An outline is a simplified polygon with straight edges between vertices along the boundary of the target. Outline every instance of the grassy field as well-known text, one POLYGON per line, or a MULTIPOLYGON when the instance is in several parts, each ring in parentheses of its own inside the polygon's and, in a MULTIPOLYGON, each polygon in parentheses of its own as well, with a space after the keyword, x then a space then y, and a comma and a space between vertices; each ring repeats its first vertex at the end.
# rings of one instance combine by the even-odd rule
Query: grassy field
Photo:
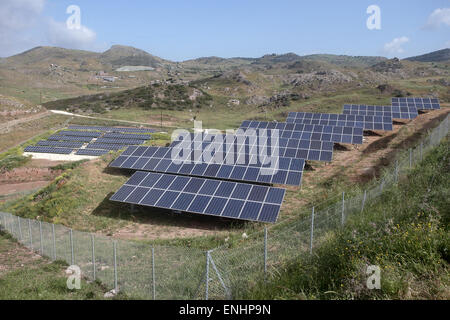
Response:
POLYGON ((67 276, 64 272, 68 266, 64 262, 60 261, 51 262, 32 253, 22 247, 8 235, 0 232, 0 300, 95 300, 102 299, 106 291, 98 282, 88 282, 82 278, 80 290, 69 290, 66 284, 67 276))
POLYGON ((379 200, 367 206, 361 214, 350 219, 344 228, 330 235, 326 241, 309 257, 303 257, 290 264, 276 277, 251 289, 241 298, 260 299, 450 299, 449 251, 450 193, 450 142, 447 140, 434 150, 396 187, 386 191, 379 200), (368 265, 378 265, 381 270, 381 290, 369 290, 366 286, 366 269, 368 265))

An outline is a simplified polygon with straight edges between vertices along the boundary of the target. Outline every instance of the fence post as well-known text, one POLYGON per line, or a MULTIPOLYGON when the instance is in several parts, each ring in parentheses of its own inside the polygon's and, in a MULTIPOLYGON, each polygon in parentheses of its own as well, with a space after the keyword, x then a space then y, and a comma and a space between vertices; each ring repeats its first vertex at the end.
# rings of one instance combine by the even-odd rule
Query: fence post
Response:
POLYGON ((412 148, 410 148, 409 151, 409 168, 412 168, 412 148))
POLYGON ((21 224, 20 217, 17 217, 18 223, 19 235, 19 239, 21 243, 23 239, 22 231, 21 226, 21 224))
POLYGON ((33 250, 32 232, 31 227, 31 221, 32 220, 28 219, 28 227, 29 231, 30 245, 31 250, 33 250))
POLYGON ((209 294, 209 261, 210 251, 207 251, 206 254, 206 266, 205 287, 205 300, 208 300, 209 294))
POLYGON ((53 252, 53 259, 55 262, 56 258, 56 241, 55 230, 55 226, 56 225, 52 224, 52 236, 53 252))
POLYGON ((117 294, 118 291, 117 278, 117 246, 116 241, 113 241, 113 247, 114 265, 114 288, 117 294))
POLYGON ((420 159, 422 162, 423 158, 423 142, 421 142, 420 145, 420 159))
POLYGON ((313 242, 314 226, 314 212, 315 208, 313 205, 312 209, 311 222, 310 241, 310 254, 312 254, 313 248, 313 242))
POLYGON ((95 254, 95 239, 93 234, 91 234, 91 250, 92 256, 93 274, 93 279, 95 282, 96 278, 96 271, 95 254))
POLYGON ((42 227, 42 223, 43 222, 39 221, 39 225, 40 239, 40 250, 42 257, 44 252, 43 246, 43 242, 42 227))
POLYGON ((267 270, 267 231, 268 233, 267 228, 266 226, 264 229, 264 273, 266 276, 267 270))
POLYGON ((365 189, 364 192, 362 203, 361 212, 363 212, 365 205, 366 200, 367 192, 365 189))
POLYGON ((155 262, 154 247, 152 247, 152 290, 153 300, 156 300, 156 290, 155 273, 155 262))
POLYGON ((396 160, 395 165, 395 179, 396 183, 398 183, 399 173, 399 169, 398 160, 396 160))
POLYGON ((343 192, 342 195, 342 206, 341 221, 341 225, 343 226, 345 222, 345 192, 343 192))
POLYGON ((71 265, 74 265, 74 254, 73 237, 73 232, 71 228, 69 231, 70 242, 71 252, 71 265))

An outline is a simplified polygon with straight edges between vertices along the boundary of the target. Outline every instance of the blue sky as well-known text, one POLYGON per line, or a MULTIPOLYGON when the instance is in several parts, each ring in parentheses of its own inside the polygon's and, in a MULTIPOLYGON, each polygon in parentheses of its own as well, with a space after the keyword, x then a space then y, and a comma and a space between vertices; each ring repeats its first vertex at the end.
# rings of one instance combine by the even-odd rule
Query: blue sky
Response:
MULTIPOLYGON (((114 44, 130 45, 166 59, 179 61, 203 56, 237 57, 258 57, 268 53, 281 53, 292 52, 301 55, 314 53, 348 54, 347 55, 380 55, 401 58, 450 47, 450 0, 407 1, 406 0, 384 1, 346 0, 346 1, 216 1, 191 0, 191 1, 155 1, 133 0, 134 1, 114 0, 114 1, 92 0, 21 0, 20 3, 28 3, 35 7, 35 16, 29 11, 23 20, 30 21, 28 26, 13 28, 4 21, 0 28, 0 56, 17 53, 36 45, 54 45, 95 51, 102 51, 114 44), (79 5, 83 29, 73 33, 65 29, 65 22, 69 16, 65 9, 70 5, 79 5), (381 11, 381 30, 370 30, 366 27, 366 21, 370 15, 366 13, 367 6, 378 5, 381 11)), ((10 10, 30 11, 30 8, 21 8, 20 5, 11 4, 10 10)), ((11 16, 11 12, 3 12, 3 15, 11 16)), ((8 11, 0 8, 0 21, 3 11, 8 11)))

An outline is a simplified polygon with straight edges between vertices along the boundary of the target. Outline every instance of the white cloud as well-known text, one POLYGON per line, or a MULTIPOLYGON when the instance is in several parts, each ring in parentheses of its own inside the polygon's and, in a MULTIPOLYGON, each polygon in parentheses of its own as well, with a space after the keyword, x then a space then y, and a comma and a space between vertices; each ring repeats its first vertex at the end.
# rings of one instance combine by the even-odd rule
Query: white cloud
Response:
POLYGON ((106 48, 106 44, 98 44, 96 41, 96 32, 81 24, 81 29, 71 29, 67 28, 66 22, 59 22, 43 15, 46 0, 0 0, 0 57, 8 56, 19 53, 36 46, 58 46, 73 49, 79 49, 100 51, 106 48))
POLYGON ((424 27, 424 28, 429 29, 435 29, 441 26, 442 25, 450 26, 450 8, 439 8, 434 10, 428 18, 427 22, 424 27))
POLYGON ((36 40, 33 35, 29 31, 36 27, 39 23, 39 19, 45 4, 45 0, 2 0, 0 7, 0 56, 7 56, 30 48, 30 46, 36 45, 36 40))
POLYGON ((409 42, 409 38, 402 36, 403 37, 395 38, 390 42, 386 43, 384 46, 384 52, 391 55, 400 54, 404 52, 404 50, 402 47, 402 45, 408 42, 409 42))
POLYGON ((85 26, 81 25, 80 29, 69 29, 65 22, 57 22, 51 19, 48 23, 48 39, 50 44, 54 46, 58 46, 66 48, 75 49, 84 49, 88 50, 94 46, 96 39, 96 33, 90 29, 85 26))

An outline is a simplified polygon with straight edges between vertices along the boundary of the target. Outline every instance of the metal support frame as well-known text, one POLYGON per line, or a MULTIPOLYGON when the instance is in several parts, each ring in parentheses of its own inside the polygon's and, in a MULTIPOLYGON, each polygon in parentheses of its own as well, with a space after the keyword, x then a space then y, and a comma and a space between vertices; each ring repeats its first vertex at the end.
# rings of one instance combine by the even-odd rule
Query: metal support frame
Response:
POLYGON ((209 296, 209 265, 210 255, 210 251, 207 251, 206 254, 206 268, 205 285, 205 300, 208 300, 209 296))
POLYGON ((32 232, 31 225, 31 220, 28 219, 29 236, 30 242, 30 249, 33 250, 32 232))
POLYGON ((313 205, 312 209, 311 220, 310 241, 310 254, 312 254, 313 248, 314 230, 314 223, 315 211, 314 213, 315 208, 313 205))
POLYGON ((55 230, 55 226, 56 225, 52 224, 52 235, 53 251, 53 259, 55 262, 56 258, 56 239, 55 230))
POLYGON ((152 247, 152 294, 153 300, 156 300, 156 289, 155 272, 155 260, 154 247, 152 247))
POLYGON ((95 238, 93 234, 91 234, 91 250, 92 258, 91 256, 92 261, 93 271, 93 279, 95 282, 96 278, 96 269, 95 252, 95 238))
POLYGON ((265 227, 264 230, 264 273, 266 276, 267 270, 267 243, 268 237, 267 239, 268 234, 267 227, 265 227))
POLYGON ((40 250, 42 256, 44 253, 43 238, 42 227, 42 223, 43 222, 39 221, 39 225, 40 239, 40 250))
POLYGON ((74 265, 74 253, 73 236, 73 232, 71 228, 69 231, 70 244, 71 252, 71 265, 74 265))
POLYGON ((118 292, 118 288, 117 273, 118 272, 117 267, 117 242, 115 241, 113 241, 113 248, 114 266, 114 289, 116 290, 116 294, 118 292))
POLYGON ((367 195, 367 191, 365 189, 364 192, 362 203, 361 212, 363 212, 365 205, 367 195))
POLYGON ((19 241, 21 241, 22 243, 23 237, 22 233, 21 222, 20 217, 17 216, 18 225, 19 233, 19 241))
POLYGON ((409 151, 409 168, 412 168, 412 148, 410 148, 409 151))

